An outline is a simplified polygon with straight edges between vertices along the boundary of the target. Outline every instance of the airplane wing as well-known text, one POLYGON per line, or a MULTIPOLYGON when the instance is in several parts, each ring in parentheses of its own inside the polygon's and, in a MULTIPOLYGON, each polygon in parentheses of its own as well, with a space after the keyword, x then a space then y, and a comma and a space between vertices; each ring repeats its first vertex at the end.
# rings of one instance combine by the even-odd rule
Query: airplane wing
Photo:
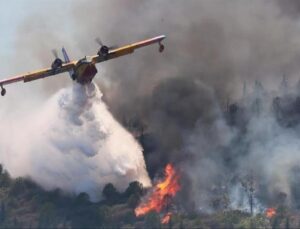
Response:
POLYGON ((31 72, 13 77, 8 79, 0 80, 0 87, 2 87, 5 85, 21 81, 26 82, 27 82, 43 78, 58 74, 69 71, 71 69, 75 67, 76 63, 76 61, 74 61, 72 62, 66 63, 61 66, 61 67, 56 69, 50 68, 42 69, 37 71, 31 72))
POLYGON ((138 42, 128 45, 115 49, 109 51, 107 55, 96 55, 91 57, 93 62, 95 63, 99 63, 122 56, 133 53, 135 49, 136 49, 147 46, 153 44, 158 43, 159 45, 159 50, 162 51, 163 51, 164 47, 161 43, 161 41, 165 39, 167 37, 165 35, 161 35, 156 37, 138 42))
MULTIPOLYGON (((37 71, 31 72, 13 77, 8 79, 0 80, 1 96, 5 95, 6 91, 3 86, 9 84, 21 81, 25 82, 29 82, 35 80, 59 74, 65 72, 69 72, 75 69, 76 65, 78 62, 77 60, 69 62, 66 60, 67 63, 60 63, 60 67, 54 67, 43 69, 37 71)), ((134 50, 143 47, 153 44, 158 43, 159 45, 159 51, 161 52, 165 49, 161 42, 166 37, 163 35, 156 37, 138 42, 118 48, 110 50, 106 46, 107 52, 106 50, 104 54, 98 53, 98 55, 90 56, 91 60, 94 64, 98 63, 112 59, 129 54, 134 52, 134 50)))

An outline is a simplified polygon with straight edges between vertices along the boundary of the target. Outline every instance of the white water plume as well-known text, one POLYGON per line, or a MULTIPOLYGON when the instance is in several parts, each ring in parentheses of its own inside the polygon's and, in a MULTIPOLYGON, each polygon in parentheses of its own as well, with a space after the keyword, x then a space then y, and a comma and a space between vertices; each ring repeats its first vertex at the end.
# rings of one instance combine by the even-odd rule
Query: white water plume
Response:
POLYGON ((112 183, 119 189, 125 189, 131 181, 139 180, 145 187, 151 185, 146 169, 141 147, 136 141, 113 117, 102 100, 102 94, 95 84, 84 86, 74 84, 72 88, 63 89, 47 101, 38 113, 16 120, 2 117, 2 121, 7 127, 7 131, 3 132, 0 141, 0 160, 13 176, 22 176, 27 175, 47 189, 60 188, 66 191, 78 193, 87 192, 94 201, 100 197, 103 186, 108 183, 112 183))

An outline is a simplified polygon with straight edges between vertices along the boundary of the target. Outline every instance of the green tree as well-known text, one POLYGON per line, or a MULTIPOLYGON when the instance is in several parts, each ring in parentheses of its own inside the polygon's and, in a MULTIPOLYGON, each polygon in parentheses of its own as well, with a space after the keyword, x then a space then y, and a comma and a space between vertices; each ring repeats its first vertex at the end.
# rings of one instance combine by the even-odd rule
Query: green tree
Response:
POLYGON ((42 228, 53 228, 55 225, 55 215, 56 217, 55 211, 55 207, 52 203, 48 202, 42 206, 40 210, 39 221, 39 227, 42 228))
POLYGON ((143 186, 140 182, 136 181, 132 182, 131 182, 126 190, 125 189, 124 195, 127 199, 128 198, 133 194, 140 196, 143 194, 143 186))
POLYGON ((288 216, 286 219, 285 229, 290 229, 290 225, 289 218, 288 216))
POLYGON ((242 218, 239 224, 237 224, 236 228, 243 229, 263 228, 270 228, 270 224, 268 219, 263 215, 257 215, 253 217, 250 217, 242 218))
POLYGON ((280 228, 281 218, 277 216, 275 216, 273 220, 272 218, 272 229, 276 229, 280 228))
POLYGON ((1 205, 0 217, 0 221, 2 224, 5 220, 6 216, 6 210, 4 202, 2 200, 1 205))
POLYGON ((103 195, 106 199, 109 204, 114 204, 118 203, 120 199, 120 195, 118 191, 116 189, 112 183, 110 183, 106 185, 105 186, 102 192, 103 195))
POLYGON ((102 223, 103 224, 110 220, 111 216, 111 214, 110 207, 109 207, 105 205, 101 206, 100 206, 98 210, 98 215, 100 216, 98 216, 100 220, 102 223))
POLYGON ((152 211, 148 213, 145 217, 145 219, 144 224, 145 228, 153 228, 157 229, 161 228, 160 218, 158 214, 158 213, 154 212, 156 211, 152 211))
POLYGON ((253 215, 253 210, 255 206, 254 205, 255 191, 255 187, 254 178, 252 172, 251 173, 251 174, 246 176, 241 182, 242 185, 244 189, 248 196, 248 198, 250 214, 253 215))
POLYGON ((128 198, 127 203, 128 207, 133 208, 131 209, 135 209, 138 205, 140 202, 140 196, 136 194, 133 194, 128 198))
POLYGON ((88 194, 84 192, 82 192, 76 197, 75 202, 76 206, 86 205, 90 203, 90 198, 88 194))
POLYGON ((20 177, 19 177, 17 178, 16 178, 12 184, 10 191, 10 195, 15 196, 17 196, 24 193, 25 190, 24 179, 20 177))
POLYGON ((12 181, 12 180, 8 172, 6 171, 3 172, 3 170, 0 176, 0 187, 9 187, 11 185, 12 181))
POLYGON ((79 206, 72 210, 71 223, 71 227, 74 228, 99 228, 102 224, 101 218, 99 215, 98 207, 94 205, 89 205, 91 206, 79 206))

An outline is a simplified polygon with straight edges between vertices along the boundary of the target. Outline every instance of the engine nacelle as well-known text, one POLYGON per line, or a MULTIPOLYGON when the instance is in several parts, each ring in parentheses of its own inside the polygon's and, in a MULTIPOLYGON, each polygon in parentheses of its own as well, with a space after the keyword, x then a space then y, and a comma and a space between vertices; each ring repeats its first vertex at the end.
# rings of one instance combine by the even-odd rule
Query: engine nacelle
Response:
POLYGON ((63 62, 60 58, 56 58, 53 62, 51 66, 52 69, 57 69, 61 67, 62 67, 63 62))
POLYGON ((101 46, 101 47, 97 54, 100 56, 106 57, 107 56, 109 52, 109 48, 106 46, 105 45, 101 46))

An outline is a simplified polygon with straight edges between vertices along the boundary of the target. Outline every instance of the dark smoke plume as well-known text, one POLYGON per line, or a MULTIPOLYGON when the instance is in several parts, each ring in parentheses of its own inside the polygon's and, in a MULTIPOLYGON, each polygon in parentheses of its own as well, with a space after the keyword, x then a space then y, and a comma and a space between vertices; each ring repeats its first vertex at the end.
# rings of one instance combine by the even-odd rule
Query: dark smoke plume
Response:
MULTIPOLYGON (((105 100, 116 118, 126 126, 137 127, 142 133, 140 139, 144 147, 147 167, 152 177, 168 162, 173 162, 182 170, 184 189, 196 209, 212 209, 211 200, 227 192, 236 207, 244 207, 245 181, 250 177, 254 180, 257 200, 261 205, 268 205, 283 193, 287 196, 286 201, 293 203, 299 195, 297 190, 298 164, 300 159, 297 155, 300 149, 298 142, 299 138, 297 104, 299 87, 288 88, 289 96, 282 88, 278 89, 283 75, 287 76, 289 84, 296 84, 299 76, 300 46, 299 38, 300 30, 297 19, 299 4, 295 1, 275 1, 207 0, 193 0, 187 1, 175 0, 157 1, 136 0, 82 1, 77 0, 68 11, 68 24, 72 23, 76 28, 69 31, 73 40, 67 39, 66 46, 79 50, 73 57, 94 53, 98 46, 90 41, 99 36, 107 45, 123 44, 160 34, 167 35, 165 52, 159 56, 156 48, 150 47, 137 52, 132 56, 109 62, 100 66, 99 77, 96 81, 104 93, 105 100)), ((66 37, 53 36, 53 28, 45 26, 42 30, 56 40, 51 43, 56 43, 66 37)), ((55 83, 44 86, 54 91, 59 86, 55 83)), ((29 22, 37 18, 29 18, 26 29, 35 26, 29 22)), ((38 15, 39 19, 46 21, 46 17, 38 15)))
POLYGON ((109 41, 120 43, 126 40, 133 40, 137 37, 145 37, 161 33, 167 34, 166 51, 162 56, 158 56, 152 51, 136 53, 136 58, 144 61, 134 65, 130 64, 131 58, 120 60, 116 63, 107 63, 105 78, 108 83, 104 87, 107 102, 115 115, 126 124, 132 120, 145 126, 142 141, 150 150, 146 151, 146 159, 149 171, 152 176, 167 162, 174 162, 181 168, 186 177, 186 188, 198 209, 208 209, 212 198, 219 195, 219 190, 226 189, 236 206, 244 206, 243 195, 244 190, 241 185, 241 181, 250 174, 256 181, 257 197, 265 206, 280 193, 286 193, 291 200, 291 182, 285 180, 295 166, 290 163, 294 156, 293 149, 286 157, 287 163, 276 167, 276 172, 272 172, 274 168, 270 163, 280 162, 282 150, 289 151, 286 144, 280 144, 287 139, 296 144, 297 134, 287 138, 288 131, 277 123, 272 106, 273 97, 283 94, 276 89, 283 75, 288 75, 289 81, 296 81, 298 76, 299 46, 299 29, 297 23, 288 11, 275 1, 191 1, 187 2, 177 1, 167 1, 163 3, 156 1, 112 1, 108 3, 93 3, 95 23, 87 23, 86 14, 78 7, 73 11, 81 25, 79 34, 93 34, 99 27, 109 41), (97 13, 104 9, 117 13, 115 17, 104 20, 102 15, 97 13), (264 126, 268 126, 273 130, 265 131, 264 126), (262 85, 268 85, 265 90, 262 85))

